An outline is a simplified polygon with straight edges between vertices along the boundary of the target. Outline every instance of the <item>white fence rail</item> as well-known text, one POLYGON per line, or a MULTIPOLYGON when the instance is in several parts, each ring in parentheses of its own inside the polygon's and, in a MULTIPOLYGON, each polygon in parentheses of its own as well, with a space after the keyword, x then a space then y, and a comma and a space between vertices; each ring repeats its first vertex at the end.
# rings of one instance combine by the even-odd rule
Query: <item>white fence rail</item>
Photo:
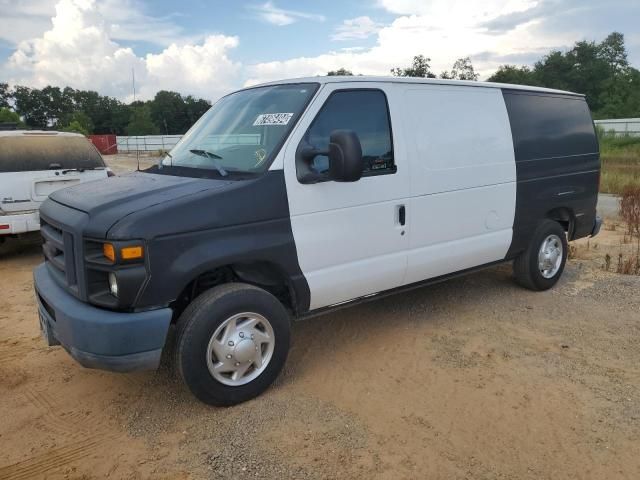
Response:
POLYGON ((640 136, 640 118, 628 118, 626 119, 617 119, 597 120, 593 121, 596 125, 604 129, 606 133, 612 132, 617 136, 629 135, 632 136, 640 136))
MULTIPOLYGON (((169 151, 175 146, 182 137, 182 135, 152 135, 148 136, 117 136, 116 139, 118 152, 157 152, 162 150, 169 151)), ((223 135, 210 135, 203 140, 200 145, 216 150, 226 145, 259 145, 262 137, 258 134, 225 134, 223 135)))
MULTIPOLYGON (((146 136, 116 136, 118 152, 156 152, 162 150, 167 151, 171 150, 182 137, 182 135, 150 135, 146 136)), ((596 120, 593 122, 602 128, 608 133, 612 132, 616 135, 623 135, 640 136, 640 118, 628 118, 626 119, 618 119, 596 120)), ((210 138, 208 142, 212 144, 237 143, 243 143, 252 144, 256 142, 255 135, 232 135, 221 138, 210 138)))
POLYGON ((116 139, 118 152, 134 152, 138 151, 143 152, 154 152, 162 150, 170 150, 180 139, 183 135, 151 135, 147 136, 117 136, 116 139))

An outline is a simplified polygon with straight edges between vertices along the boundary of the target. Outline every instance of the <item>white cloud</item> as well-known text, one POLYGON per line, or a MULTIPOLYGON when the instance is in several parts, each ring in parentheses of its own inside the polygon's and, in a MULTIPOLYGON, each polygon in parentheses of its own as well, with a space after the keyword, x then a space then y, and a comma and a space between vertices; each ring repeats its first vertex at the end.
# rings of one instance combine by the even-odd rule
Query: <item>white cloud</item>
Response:
MULTIPOLYGON (((94 3, 94 7, 108 25, 111 38, 118 40, 136 41, 141 40, 151 43, 165 46, 172 43, 185 40, 182 30, 174 21, 173 16, 157 17, 145 13, 145 9, 139 0, 103 0, 94 3)), ((15 45, 23 41, 40 36, 51 27, 51 19, 55 14, 55 8, 59 0, 0 0, 0 39, 15 45)))
MULTIPOLYGON (((600 40, 616 26, 626 34, 630 61, 637 65, 640 42, 634 23, 640 8, 636 0, 628 0, 622 16, 614 11, 608 19, 606 5, 595 4, 576 10, 580 0, 564 0, 562 8, 553 8, 556 0, 529 1, 525 0, 489 0, 483 2, 396 0, 380 0, 383 7, 397 16, 389 25, 378 25, 370 17, 358 17, 344 21, 330 36, 335 40, 356 40, 372 35, 376 40, 372 47, 357 47, 348 43, 319 55, 245 65, 233 60, 233 54, 239 43, 238 37, 219 34, 198 38, 186 38, 177 27, 172 27, 174 18, 151 18, 138 7, 137 0, 60 0, 47 18, 45 29, 21 39, 5 65, 0 64, 1 80, 39 88, 48 84, 94 90, 128 100, 131 94, 131 70, 135 68, 138 91, 142 98, 151 98, 159 89, 168 89, 212 99, 241 86, 290 77, 323 75, 332 70, 345 68, 357 74, 387 75, 392 67, 409 65, 414 55, 422 54, 430 57, 432 70, 436 73, 448 70, 457 58, 470 56, 481 78, 486 78, 502 63, 529 64, 553 48, 566 47, 583 38, 600 40), (122 45, 121 40, 147 39, 155 32, 164 49, 158 53, 139 56, 133 50, 122 45), (132 19, 142 24, 137 31, 132 19)), ((273 14, 272 20, 279 24, 306 19, 320 21, 314 14, 280 9, 269 3, 252 9, 257 13, 273 14)), ((30 15, 47 9, 48 0, 22 0, 10 11, 16 15, 30 15)), ((3 13, 0 22, 0 39, 8 22, 3 13)), ((0 7, 9 7, 7 0, 0 0, 0 7)), ((269 50, 265 48, 264 58, 269 59, 269 50)))
POLYGON ((361 50, 339 50, 312 57, 301 57, 280 61, 260 63, 247 68, 247 85, 289 76, 307 76, 322 75, 331 70, 345 68, 357 74, 388 75, 392 67, 409 65, 415 55, 422 54, 431 58, 431 67, 436 74, 449 69, 457 58, 470 56, 482 78, 486 78, 504 62, 519 63, 517 58, 525 59, 532 52, 548 52, 551 48, 573 44, 577 39, 575 32, 560 30, 542 32, 540 23, 535 20, 500 33, 490 32, 483 24, 504 14, 526 10, 533 4, 526 0, 488 0, 484 2, 469 2, 457 0, 435 0, 428 2, 421 0, 381 0, 381 5, 391 12, 401 14, 390 24, 378 29, 376 43, 373 47, 361 50))
POLYGON ((363 16, 355 18, 344 20, 342 24, 336 28, 334 33, 332 34, 331 39, 335 41, 341 41, 359 39, 365 39, 378 32, 382 26, 381 24, 374 22, 369 16, 363 16))
POLYGON ((449 24, 462 22, 463 23, 477 22, 498 16, 530 8, 540 2, 535 0, 485 0, 481 1, 455 0, 379 0, 379 5, 391 13, 402 15, 421 15, 430 17, 435 22, 445 22, 449 24))
POLYGON ((310 20, 320 22, 326 21, 323 15, 279 8, 271 1, 268 1, 261 5, 248 7, 252 10, 255 11, 259 18, 269 23, 279 26, 284 26, 292 24, 300 20, 310 20))
POLYGON ((238 75, 241 66, 228 58, 228 52, 238 45, 238 38, 215 34, 207 37, 199 44, 184 44, 172 43, 160 53, 139 57, 129 48, 123 47, 112 39, 110 26, 100 11, 95 0, 60 0, 56 6, 51 28, 38 38, 21 42, 2 69, 9 77, 10 83, 41 87, 46 85, 71 86, 76 88, 97 90, 102 93, 128 99, 131 93, 131 71, 135 69, 138 90, 142 98, 152 97, 159 89, 172 89, 209 98, 215 98, 237 86, 240 82, 238 75))

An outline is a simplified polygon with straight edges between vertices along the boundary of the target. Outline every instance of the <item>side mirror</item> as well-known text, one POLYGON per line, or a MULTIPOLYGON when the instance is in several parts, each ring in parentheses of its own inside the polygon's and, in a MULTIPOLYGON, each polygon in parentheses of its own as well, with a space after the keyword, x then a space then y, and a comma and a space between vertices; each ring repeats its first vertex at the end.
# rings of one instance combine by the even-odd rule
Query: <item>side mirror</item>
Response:
POLYGON ((304 141, 300 144, 296 153, 296 168, 299 181, 304 184, 310 184, 332 180, 340 182, 351 182, 359 180, 362 176, 363 164, 361 144, 356 133, 350 130, 333 130, 330 135, 328 150, 316 149, 304 141), (327 156, 329 161, 329 167, 327 171, 320 173, 310 167, 317 156, 327 156))
POLYGON ((332 180, 340 182, 354 182, 361 178, 363 170, 363 164, 361 144, 357 135, 353 130, 335 130, 330 134, 329 153, 329 176, 332 180))

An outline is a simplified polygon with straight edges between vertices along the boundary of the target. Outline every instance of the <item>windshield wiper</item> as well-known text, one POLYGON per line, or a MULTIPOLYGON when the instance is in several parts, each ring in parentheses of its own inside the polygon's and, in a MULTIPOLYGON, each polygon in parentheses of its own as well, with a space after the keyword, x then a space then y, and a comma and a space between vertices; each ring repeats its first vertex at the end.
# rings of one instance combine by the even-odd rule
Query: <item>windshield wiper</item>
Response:
POLYGON ((222 176, 227 176, 228 172, 222 166, 219 162, 222 158, 220 155, 215 154, 215 153, 200 149, 191 149, 190 152, 196 155, 211 159, 214 166, 222 176))
POLYGON ((82 167, 78 168, 71 168, 65 169, 61 171, 61 174, 65 174, 71 172, 79 172, 81 173, 85 171, 94 170, 102 170, 106 168, 107 167, 82 167))
MULTIPOLYGON (((161 157, 158 159, 157 166, 159 170, 163 168, 163 161, 164 159, 165 158, 161 157)), ((168 152, 165 152, 166 156, 168 156, 170 159, 170 166, 173 166, 173 159, 172 155, 168 152)))

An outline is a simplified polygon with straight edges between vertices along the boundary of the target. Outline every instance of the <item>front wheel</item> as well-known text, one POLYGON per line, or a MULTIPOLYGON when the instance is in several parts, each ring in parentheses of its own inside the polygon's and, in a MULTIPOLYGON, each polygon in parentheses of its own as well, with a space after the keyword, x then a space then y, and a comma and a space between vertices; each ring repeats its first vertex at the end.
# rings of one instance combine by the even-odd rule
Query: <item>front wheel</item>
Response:
POLYGON ((564 229, 559 223, 551 220, 544 220, 537 228, 527 249, 514 260, 514 275, 517 282, 526 288, 536 291, 546 290, 554 286, 561 276, 565 266, 568 250, 568 243, 564 229))
POLYGON ((188 387, 195 396, 205 403, 218 406, 227 406, 237 404, 255 397, 267 389, 279 374, 287 358, 290 338, 290 327, 289 316, 280 302, 270 293, 251 285, 236 283, 218 286, 200 295, 185 309, 178 322, 178 334, 176 350, 176 363, 181 376, 188 387))

